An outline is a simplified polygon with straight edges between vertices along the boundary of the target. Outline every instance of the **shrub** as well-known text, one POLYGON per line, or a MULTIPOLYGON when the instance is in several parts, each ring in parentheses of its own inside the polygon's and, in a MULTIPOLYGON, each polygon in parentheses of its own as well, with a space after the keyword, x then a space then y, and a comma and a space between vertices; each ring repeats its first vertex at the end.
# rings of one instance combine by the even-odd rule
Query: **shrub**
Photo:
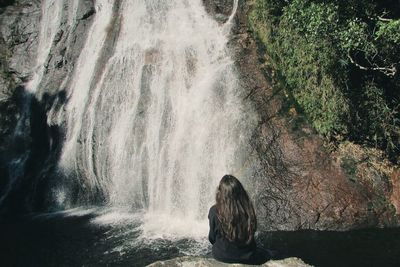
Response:
POLYGON ((278 1, 272 0, 255 0, 255 5, 249 17, 250 26, 267 53, 271 65, 279 75, 281 84, 286 88, 318 133, 331 140, 338 136, 359 143, 384 149, 394 161, 399 151, 400 124, 399 119, 400 84, 398 70, 400 59, 398 48, 400 41, 400 7, 390 0, 377 2, 372 0, 348 1, 331 0, 327 1, 305 0, 278 1))

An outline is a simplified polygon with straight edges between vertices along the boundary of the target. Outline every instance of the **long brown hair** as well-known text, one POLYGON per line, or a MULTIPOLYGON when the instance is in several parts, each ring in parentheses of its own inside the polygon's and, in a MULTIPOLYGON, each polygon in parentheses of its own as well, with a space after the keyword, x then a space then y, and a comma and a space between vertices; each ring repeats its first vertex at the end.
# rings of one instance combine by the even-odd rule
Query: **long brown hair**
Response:
POLYGON ((253 206, 246 191, 238 179, 231 175, 224 175, 222 178, 217 189, 216 198, 216 205, 217 215, 221 225, 221 231, 223 236, 230 241, 248 244, 254 239, 254 235, 257 227, 257 221, 253 206))

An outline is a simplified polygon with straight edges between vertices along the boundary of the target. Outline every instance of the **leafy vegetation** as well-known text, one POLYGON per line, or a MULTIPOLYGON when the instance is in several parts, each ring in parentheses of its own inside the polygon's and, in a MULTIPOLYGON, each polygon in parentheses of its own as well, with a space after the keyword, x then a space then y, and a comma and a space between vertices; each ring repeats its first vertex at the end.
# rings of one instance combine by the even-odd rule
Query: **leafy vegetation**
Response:
POLYGON ((254 0, 253 9, 249 17, 249 22, 257 38, 265 49, 269 61, 283 85, 318 133, 333 141, 348 140, 371 147, 382 149, 393 162, 397 162, 400 149, 400 76, 399 72, 400 54, 400 6, 397 1, 388 0, 382 1, 372 0, 350 1, 330 0, 326 1, 310 0, 254 0))

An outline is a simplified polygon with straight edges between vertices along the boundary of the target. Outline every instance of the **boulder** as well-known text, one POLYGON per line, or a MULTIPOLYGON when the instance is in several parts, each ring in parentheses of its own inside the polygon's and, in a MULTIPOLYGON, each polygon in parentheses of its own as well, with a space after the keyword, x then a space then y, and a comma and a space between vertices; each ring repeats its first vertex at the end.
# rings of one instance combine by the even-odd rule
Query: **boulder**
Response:
MULTIPOLYGON (((163 261, 158 261, 147 266, 150 267, 193 267, 221 267, 234 266, 241 267, 252 266, 256 265, 236 264, 228 264, 217 261, 215 259, 209 258, 189 256, 181 257, 169 260, 163 261)), ((257 266, 270 267, 303 267, 312 266, 305 263, 299 258, 292 257, 281 260, 271 260, 263 264, 257 266)))
POLYGON ((228 20, 229 17, 233 10, 233 8, 234 0, 203 0, 203 2, 207 12, 219 23, 223 23, 228 20))

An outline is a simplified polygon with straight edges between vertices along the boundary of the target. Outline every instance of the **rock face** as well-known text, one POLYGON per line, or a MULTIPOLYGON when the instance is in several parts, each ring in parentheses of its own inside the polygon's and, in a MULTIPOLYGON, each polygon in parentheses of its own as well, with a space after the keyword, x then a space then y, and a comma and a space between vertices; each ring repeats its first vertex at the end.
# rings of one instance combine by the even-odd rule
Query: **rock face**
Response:
MULTIPOLYGON (((170 260, 162 261, 158 261, 147 266, 150 267, 159 267, 163 266, 167 267, 171 266, 172 267, 176 267, 180 266, 185 267, 206 267, 210 266, 214 267, 237 266, 245 267, 246 266, 254 266, 256 265, 233 264, 228 264, 216 261, 216 260, 209 258, 194 257, 186 256, 187 257, 182 257, 170 260)), ((301 259, 295 258, 289 258, 282 260, 271 260, 263 264, 257 266, 272 267, 305 267, 310 266, 302 261, 301 259)))
POLYGON ((0 97, 0 126, 1 130, 0 135, 0 196, 1 194, 0 202, 4 200, 7 191, 13 186, 14 180, 10 178, 13 174, 13 168, 10 168, 13 159, 24 154, 30 141, 29 134, 22 132, 17 134, 18 121, 21 121, 21 125, 29 122, 22 119, 24 96, 24 92, 22 84, 26 79, 35 63, 37 44, 38 31, 37 27, 40 17, 40 6, 38 2, 31 3, 31 1, 21 1, 15 5, 11 5, 14 1, 6 1, 1 3, 0 12, 0 97), (6 8, 1 8, 5 6, 9 6, 6 8))
MULTIPOLYGON (((382 173, 378 174, 374 169, 364 165, 359 165, 358 179, 352 178, 342 160, 325 149, 322 141, 305 122, 299 122, 295 111, 285 112, 285 96, 283 92, 273 86, 273 70, 268 68, 252 35, 247 22, 247 14, 251 7, 249 3, 244 1, 239 1, 239 7, 235 19, 236 25, 233 29, 233 37, 230 43, 230 47, 236 59, 236 64, 241 76, 242 86, 249 92, 243 98, 254 106, 260 116, 259 126, 253 134, 252 145, 255 151, 254 156, 259 162, 259 167, 255 168, 253 176, 256 182, 254 198, 263 229, 274 230, 290 230, 299 229, 342 230, 353 228, 380 226, 394 226, 399 224, 399 212, 393 207, 398 207, 398 198, 395 193, 398 188, 398 176, 393 171, 392 183, 385 183, 388 179, 382 173)), ((218 14, 226 15, 228 4, 223 1, 205 1, 206 5, 212 16, 218 17, 218 14)))
POLYGON ((234 2, 233 0, 203 0, 206 10, 214 19, 221 23, 226 22, 233 10, 233 6, 234 2))
POLYGON ((42 179, 57 157, 60 134, 57 128, 48 123, 47 112, 52 105, 57 105, 66 99, 60 84, 68 84, 73 69, 73 65, 80 52, 86 38, 85 33, 91 23, 91 18, 94 13, 94 2, 89 0, 80 0, 77 7, 78 12, 75 19, 68 21, 68 12, 72 7, 68 5, 63 6, 63 12, 59 27, 52 43, 44 65, 43 76, 37 90, 34 95, 26 89, 27 83, 35 75, 38 53, 40 22, 42 13, 40 1, 4 1, 0 2, 0 129, 0 211, 4 213, 17 212, 25 212, 45 205, 41 196, 48 187, 48 179, 42 179))
POLYGON ((10 5, 14 3, 14 0, 0 0, 0 8, 3 7, 10 5))

